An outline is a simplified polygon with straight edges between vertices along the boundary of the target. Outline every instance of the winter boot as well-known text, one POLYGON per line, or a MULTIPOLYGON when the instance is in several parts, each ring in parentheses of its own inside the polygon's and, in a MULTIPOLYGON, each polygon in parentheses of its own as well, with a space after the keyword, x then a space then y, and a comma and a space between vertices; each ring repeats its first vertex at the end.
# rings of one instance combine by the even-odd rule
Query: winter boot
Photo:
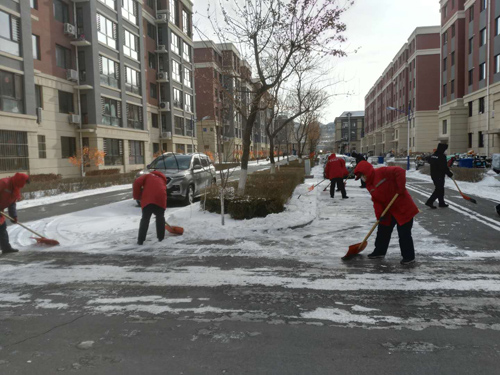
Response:
POLYGON ((428 201, 424 204, 427 206, 431 208, 431 209, 435 209, 438 207, 434 206, 435 205, 431 202, 428 201))
POLYGON ((411 265, 415 263, 415 259, 410 260, 406 260, 404 259, 400 261, 400 264, 404 266, 411 265))
POLYGON ((368 255, 368 259, 381 259, 385 258, 385 255, 373 253, 372 253, 368 255))
POLYGON ((440 202, 439 207, 444 208, 448 207, 449 205, 445 203, 443 203, 441 204, 440 202))
POLYGON ((11 253, 15 253, 19 251, 20 250, 15 249, 11 247, 9 249, 5 250, 2 251, 3 254, 11 253))

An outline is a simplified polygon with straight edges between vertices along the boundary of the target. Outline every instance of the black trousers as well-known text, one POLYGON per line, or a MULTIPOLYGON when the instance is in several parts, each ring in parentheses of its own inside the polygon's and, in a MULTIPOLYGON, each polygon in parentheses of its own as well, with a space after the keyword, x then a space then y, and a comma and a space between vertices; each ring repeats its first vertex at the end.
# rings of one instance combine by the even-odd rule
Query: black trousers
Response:
POLYGON ((415 257, 414 245, 411 232, 413 224, 413 219, 403 225, 398 225, 394 217, 393 217, 390 225, 384 225, 380 224, 378 227, 377 235, 375 243, 375 249, 373 253, 377 255, 385 255, 387 252, 393 230, 396 225, 398 231, 401 254, 404 260, 413 260, 415 257))
POLYGON ((342 197, 346 197, 347 196, 346 193, 345 186, 343 182, 343 178, 333 178, 335 179, 331 179, 330 191, 330 195, 333 199, 334 198, 335 192, 335 185, 337 185, 337 187, 340 191, 342 195, 342 197))
POLYGON ((138 242, 142 243, 145 241, 151 217, 154 214, 156 218, 156 227, 157 237, 159 241, 163 240, 165 236, 165 219, 164 214, 166 210, 161 207, 154 204, 149 204, 142 209, 142 217, 140 223, 138 238, 138 242))
POLYGON ((361 181, 361 186, 362 188, 366 188, 366 184, 362 179, 361 181))
POLYGON ((2 251, 6 251, 11 249, 11 244, 10 246, 9 238, 7 230, 7 223, 5 222, 1 225, 0 226, 0 248, 2 251))
POLYGON ((433 182, 435 186, 435 190, 429 198, 427 202, 428 204, 432 204, 437 198, 438 200, 440 205, 445 204, 444 197, 445 191, 445 187, 444 189, 445 182, 444 178, 442 179, 433 179, 433 182))

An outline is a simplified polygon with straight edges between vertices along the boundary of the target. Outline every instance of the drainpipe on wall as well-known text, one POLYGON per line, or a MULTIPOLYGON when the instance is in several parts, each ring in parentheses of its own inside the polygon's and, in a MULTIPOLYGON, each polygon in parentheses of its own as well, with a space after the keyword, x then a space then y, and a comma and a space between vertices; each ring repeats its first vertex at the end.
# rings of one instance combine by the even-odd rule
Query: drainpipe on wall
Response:
POLYGON ((490 119, 490 72, 491 66, 490 50, 491 50, 490 46, 491 24, 492 26, 491 19, 491 0, 488 0, 487 9, 487 69, 487 93, 486 98, 487 96, 486 105, 487 120, 486 129, 486 146, 485 144, 486 152, 486 157, 490 156, 489 155, 489 143, 490 119))
MULTIPOLYGON (((80 131, 79 132, 79 143, 81 156, 80 157, 80 164, 81 162, 80 171, 81 175, 83 178, 85 174, 84 171, 84 161, 83 148, 82 125, 82 120, 80 94, 80 90, 79 85, 80 87, 79 67, 78 50, 78 46, 75 46, 75 54, 77 77, 77 112, 80 117, 79 126, 80 131)), ((73 2, 73 13, 75 28, 78 30, 77 26, 76 3, 73 2)))

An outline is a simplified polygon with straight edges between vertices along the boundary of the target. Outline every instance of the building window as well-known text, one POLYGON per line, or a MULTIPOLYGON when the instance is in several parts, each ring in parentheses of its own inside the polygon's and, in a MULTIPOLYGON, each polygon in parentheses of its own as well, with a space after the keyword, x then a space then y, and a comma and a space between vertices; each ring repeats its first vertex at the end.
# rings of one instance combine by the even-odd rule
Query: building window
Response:
POLYGON ((24 104, 23 81, 22 76, 12 73, 0 70, 0 111, 15 113, 24 113, 24 104))
POLYGON ((39 135, 37 136, 38 140, 38 144, 39 156, 40 159, 44 159, 47 157, 46 154, 46 137, 43 135, 39 135))
POLYGON ((184 10, 182 12, 182 27, 183 31, 186 35, 191 36, 190 17, 189 13, 184 10))
POLYGON ((129 164, 144 164, 144 142, 136 141, 129 141, 129 164))
POLYGON ((442 39, 443 37, 443 45, 446 45, 447 44, 448 34, 446 30, 443 34, 442 39))
POLYGON ((185 135, 184 122, 184 118, 178 116, 174 116, 174 131, 175 135, 179 135, 183 136, 185 135))
POLYGON ((135 25, 138 25, 138 7, 137 3, 133 0, 122 0, 122 17, 126 19, 135 25))
POLYGON ((443 90, 442 94, 443 98, 446 98, 447 96, 447 86, 445 83, 443 86, 443 90))
POLYGON ((72 157, 76 155, 76 138, 74 137, 66 137, 62 136, 61 139, 61 152, 62 158, 67 158, 72 157))
POLYGON ((451 66, 453 67, 455 64, 455 52, 452 52, 451 55, 451 66))
POLYGON ((498 36, 500 33, 500 17, 497 17, 495 20, 495 36, 498 36))
POLYGON ((172 61, 172 79, 178 82, 181 82, 181 77, 180 73, 181 65, 176 61, 172 61))
POLYGON ((185 111, 189 112, 193 112, 193 99, 192 95, 186 94, 185 95, 185 111))
POLYGON ((121 103, 120 101, 104 97, 101 97, 102 113, 102 124, 110 126, 122 127, 121 118, 121 103))
POLYGON ((115 61, 99 55, 100 82, 102 84, 117 88, 120 88, 120 76, 119 74, 120 70, 119 63, 115 61))
POLYGON ((148 65, 150 69, 158 70, 157 69, 157 64, 156 55, 153 53, 149 52, 148 55, 148 65))
POLYGON ((180 50, 180 37, 175 34, 172 31, 171 36, 171 50, 180 56, 181 55, 180 50))
POLYGON ((116 10, 116 0, 98 0, 102 3, 106 5, 111 8, 111 9, 116 10))
POLYGON ((26 132, 0 130, 0 171, 25 171, 29 170, 28 136, 26 132))
POLYGON ((479 45, 480 47, 486 44, 486 28, 482 28, 484 29, 480 30, 480 36, 479 45))
POLYGON ((143 130, 143 124, 142 107, 130 104, 127 103, 127 127, 130 128, 143 130))
POLYGON ((43 108, 43 101, 42 86, 39 85, 35 85, 35 94, 36 108, 43 108))
POLYGON ((473 138, 473 133, 468 133, 468 147, 469 149, 472 148, 472 142, 473 144, 472 136, 473 138))
POLYGON ((484 132, 480 131, 478 133, 478 147, 482 148, 483 146, 484 148, 484 138, 483 133, 484 132))
POLYGON ((69 9, 67 4, 61 0, 53 0, 53 4, 54 18, 58 21, 64 23, 68 23, 69 21, 69 9))
POLYGON ((472 86, 473 84, 473 69, 469 70, 469 86, 472 86))
POLYGON ((189 62, 191 62, 191 49, 189 45, 185 42, 183 42, 183 59, 189 62))
POLYGON ((473 38, 472 36, 469 40, 469 54, 472 54, 473 48, 473 38))
POLYGON ((444 73, 447 69, 447 60, 446 56, 443 60, 443 71, 444 73))
POLYGON ((151 115, 152 123, 152 127, 155 128, 159 128, 158 115, 159 114, 152 113, 151 115))
POLYGON ((155 1, 153 0, 147 0, 146 4, 147 4, 148 7, 154 10, 155 8, 155 1))
POLYGON ((126 91, 133 93, 137 95, 140 95, 140 72, 133 69, 129 67, 125 67, 125 74, 126 72, 125 81, 126 91))
POLYGON ((61 68, 69 69, 72 67, 71 58, 71 50, 69 49, 56 44, 56 65, 61 68))
POLYGON ((447 5, 449 4, 446 4, 442 9, 443 20, 444 19, 447 17, 447 5))
POLYGON ((455 36, 455 25, 452 25, 451 28, 451 37, 454 38, 455 36))
POLYGON ((175 88, 173 90, 173 99, 174 97, 173 103, 174 107, 182 109, 182 92, 179 90, 175 88))
POLYGON ((186 150, 185 152, 185 145, 183 144, 175 144, 175 149, 177 153, 185 154, 186 150))
POLYGON ((442 125, 442 134, 445 135, 447 134, 447 120, 443 120, 442 125))
POLYGON ((450 93, 453 95, 455 92, 455 80, 451 80, 450 85, 450 93))
POLYGON ((485 99, 484 97, 479 99, 479 114, 483 114, 485 110, 485 99))
POLYGON ((98 41, 114 49, 117 49, 117 25, 113 22, 100 14, 97 14, 97 21, 98 41))
POLYGON ((184 67, 184 85, 190 88, 192 87, 192 73, 188 68, 184 67))
POLYGON ((500 54, 495 56, 495 74, 500 73, 500 54))
POLYGON ((139 38, 135 35, 131 33, 127 30, 125 30, 124 35, 124 45, 123 50, 125 55, 130 57, 136 60, 138 60, 139 41, 139 38))
POLYGON ((21 36, 20 23, 19 19, 7 13, 0 11, 0 51, 8 53, 17 56, 21 56, 20 51, 21 51, 20 46, 21 36))
POLYGON ((39 36, 32 34, 32 41, 33 55, 33 59, 40 60, 41 60, 40 49, 40 40, 39 36))
POLYGON ((479 66, 479 81, 481 81, 485 79, 486 71, 486 65, 485 63, 481 63, 479 66))
POLYGON ((472 22, 474 19, 474 6, 471 6, 469 9, 469 22, 472 22))
POLYGON ((58 91, 59 109, 59 113, 74 113, 73 98, 73 93, 71 93, 64 91, 58 91))
POLYGON ((123 140, 116 139, 104 138, 104 150, 105 154, 104 161, 104 165, 123 165, 123 140))
POLYGON ((147 34, 148 36, 156 41, 156 26, 152 24, 149 22, 147 22, 147 34))
POLYGON ((481 12, 485 10, 487 7, 487 0, 480 0, 480 10, 481 12))
POLYGON ((36 0, 30 0, 30 6, 32 9, 36 9, 37 11, 38 7, 38 1, 36 0))
POLYGON ((170 21, 174 24, 178 26, 179 26, 178 7, 178 1, 176 0, 169 0, 170 21))
POLYGON ((160 147, 159 143, 153 143, 153 156, 159 153, 160 151, 160 147))
MULTIPOLYGON (((472 117, 473 115, 473 102, 471 101, 472 102, 468 102, 468 113, 469 117, 472 117)), ((471 147, 470 145, 469 147, 471 147)))
POLYGON ((154 99, 157 99, 157 85, 153 83, 150 83, 150 97, 154 99))

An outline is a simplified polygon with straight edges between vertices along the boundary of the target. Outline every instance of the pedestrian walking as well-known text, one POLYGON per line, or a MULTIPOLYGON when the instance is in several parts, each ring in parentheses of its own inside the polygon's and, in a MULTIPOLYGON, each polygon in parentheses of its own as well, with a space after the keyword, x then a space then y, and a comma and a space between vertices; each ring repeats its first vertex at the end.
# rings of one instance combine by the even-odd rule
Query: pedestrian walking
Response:
MULTIPOLYGON (((356 165, 357 165, 362 161, 366 161, 366 160, 362 154, 358 153, 355 151, 353 151, 352 155, 355 159, 356 161, 356 165)), ((361 179, 361 184, 360 188, 366 188, 366 185, 364 181, 362 180, 361 179)))
POLYGON ((336 153, 332 153, 329 157, 326 166, 324 170, 324 174, 325 178, 331 180, 330 190, 330 194, 331 198, 334 198, 335 192, 335 184, 340 191, 343 199, 347 199, 348 197, 346 193, 345 186, 343 182, 343 179, 348 176, 349 173, 345 165, 345 160, 341 158, 336 157, 336 153))
MULTIPOLYGON (((7 207, 9 216, 13 219, 11 223, 17 223, 17 215, 16 202, 21 199, 21 194, 20 190, 24 187, 26 183, 29 183, 29 176, 22 173, 16 173, 14 176, 0 179, 0 211, 3 212, 7 207)), ((3 254, 18 252, 18 250, 13 248, 10 243, 7 228, 6 218, 0 214, 0 247, 3 254)))
POLYGON ((436 151, 430 156, 429 161, 431 173, 431 177, 435 186, 435 190, 434 191, 425 204, 432 209, 436 209, 436 206, 434 206, 434 201, 438 198, 439 207, 448 207, 448 204, 446 204, 444 199, 445 189, 444 190, 445 182, 445 176, 448 175, 448 177, 452 178, 453 174, 449 168, 447 162, 447 158, 444 152, 448 149, 448 145, 443 143, 439 143, 436 151))
POLYGON ((135 180, 133 184, 133 199, 141 201, 142 215, 139 231, 137 244, 142 245, 145 241, 151 217, 154 213, 156 220, 156 231, 157 237, 160 242, 165 238, 165 214, 167 199, 167 193, 166 189, 167 181, 165 175, 157 170, 150 173, 143 175, 135 180))
POLYGON ((384 258, 387 252, 393 230, 396 225, 397 228, 401 254, 403 258, 400 263, 403 265, 408 265, 415 262, 415 253, 412 235, 413 218, 419 211, 412 199, 406 188, 406 174, 405 170, 399 167, 383 167, 374 169, 372 165, 366 161, 361 161, 356 167, 354 172, 356 176, 356 180, 361 179, 365 181, 367 189, 371 194, 376 216, 380 223, 377 230, 377 234, 374 251, 368 255, 368 259, 379 259, 384 258), (400 194, 384 217, 380 216, 396 194, 400 194))

